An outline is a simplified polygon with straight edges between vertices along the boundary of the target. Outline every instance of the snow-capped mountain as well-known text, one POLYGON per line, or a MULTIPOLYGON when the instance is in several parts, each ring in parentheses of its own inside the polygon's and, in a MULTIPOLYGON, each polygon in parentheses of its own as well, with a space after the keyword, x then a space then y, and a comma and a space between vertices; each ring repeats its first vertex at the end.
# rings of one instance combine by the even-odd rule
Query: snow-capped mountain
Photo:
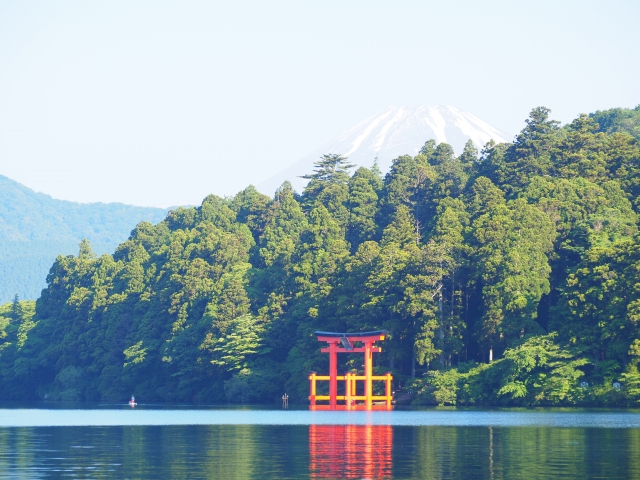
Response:
POLYGON ((257 186, 260 191, 270 195, 286 180, 291 181, 297 191, 302 191, 307 181, 298 177, 313 172, 313 164, 321 155, 329 153, 340 153, 347 157, 351 163, 361 166, 371 167, 376 156, 381 170, 386 173, 391 165, 393 159, 405 154, 415 155, 428 139, 433 139, 438 143, 446 142, 452 146, 457 154, 460 154, 467 140, 471 139, 479 150, 491 139, 498 143, 510 141, 511 136, 493 127, 472 114, 447 105, 429 106, 425 105, 400 107, 392 106, 364 120, 312 153, 257 186))

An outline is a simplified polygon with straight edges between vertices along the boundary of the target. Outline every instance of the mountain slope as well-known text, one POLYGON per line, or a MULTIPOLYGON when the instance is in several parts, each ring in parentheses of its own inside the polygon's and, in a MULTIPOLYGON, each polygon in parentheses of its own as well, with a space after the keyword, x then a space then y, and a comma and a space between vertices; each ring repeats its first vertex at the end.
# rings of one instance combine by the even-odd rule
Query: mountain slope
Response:
POLYGON ((370 167, 377 156, 382 172, 387 172, 393 159, 404 154, 416 154, 427 140, 434 139, 438 143, 448 142, 458 154, 462 152, 463 147, 467 140, 471 139, 479 150, 491 139, 498 143, 510 141, 510 135, 500 131, 470 113, 462 111, 452 106, 414 106, 402 107, 390 106, 356 125, 308 156, 295 163, 257 186, 260 191, 270 195, 286 180, 290 180, 299 192, 307 182, 298 177, 311 171, 314 163, 323 153, 339 153, 348 157, 351 162, 357 165, 370 167))
POLYGON ((131 206, 117 203, 105 203, 83 204, 53 199, 48 195, 36 192, 0 174, 0 302, 10 301, 16 293, 22 298, 35 299, 40 295, 49 269, 58 254, 77 254, 79 242, 84 238, 89 239, 95 252, 99 254, 113 251, 118 244, 125 240, 138 222, 145 220, 156 223, 165 217, 167 209, 131 206))

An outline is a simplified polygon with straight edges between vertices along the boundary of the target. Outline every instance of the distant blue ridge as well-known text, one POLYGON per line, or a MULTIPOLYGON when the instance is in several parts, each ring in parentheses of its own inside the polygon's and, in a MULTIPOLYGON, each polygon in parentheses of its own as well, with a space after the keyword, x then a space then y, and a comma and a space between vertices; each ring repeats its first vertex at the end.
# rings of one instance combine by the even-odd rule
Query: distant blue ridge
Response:
POLYGON ((96 255, 113 252, 118 245, 127 239, 135 226, 142 221, 157 223, 164 219, 169 209, 133 206, 120 203, 97 203, 85 204, 54 199, 48 195, 36 192, 15 181, 0 175, 0 304, 11 301, 16 293, 22 299, 37 299, 46 284, 46 277, 57 255, 77 255, 80 241, 84 238, 88 239, 96 255))

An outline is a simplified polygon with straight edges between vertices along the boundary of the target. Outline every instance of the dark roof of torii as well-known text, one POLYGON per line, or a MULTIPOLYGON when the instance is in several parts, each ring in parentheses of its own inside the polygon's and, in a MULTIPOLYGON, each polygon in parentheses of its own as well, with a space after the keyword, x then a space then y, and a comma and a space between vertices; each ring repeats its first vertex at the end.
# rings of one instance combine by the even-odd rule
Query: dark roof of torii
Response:
POLYGON ((362 332, 348 333, 328 332, 322 331, 316 331, 313 333, 317 336, 328 337, 352 337, 350 338, 359 337, 365 337, 385 335, 386 336, 389 332, 386 330, 379 330, 377 331, 362 332))

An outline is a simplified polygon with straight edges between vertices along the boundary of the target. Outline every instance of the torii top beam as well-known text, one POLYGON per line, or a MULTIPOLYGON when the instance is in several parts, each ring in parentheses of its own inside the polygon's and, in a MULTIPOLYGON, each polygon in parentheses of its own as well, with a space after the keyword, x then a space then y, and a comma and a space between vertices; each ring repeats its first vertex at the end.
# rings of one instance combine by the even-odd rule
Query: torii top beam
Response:
POLYGON ((351 352, 355 352, 362 351, 359 349, 353 349, 352 343, 356 341, 366 343, 384 340, 388 333, 386 330, 380 330, 376 331, 348 333, 317 331, 313 332, 317 337, 319 341, 323 341, 331 344, 332 343, 340 342, 346 351, 351 352))
POLYGON ((388 335, 388 330, 379 330, 375 331, 363 332, 341 333, 337 332, 315 331, 314 334, 318 336, 318 338, 323 337, 332 337, 330 338, 341 337, 353 338, 357 341, 376 340, 384 340, 384 338, 379 338, 388 335), (372 338, 365 338, 370 337, 372 338))

